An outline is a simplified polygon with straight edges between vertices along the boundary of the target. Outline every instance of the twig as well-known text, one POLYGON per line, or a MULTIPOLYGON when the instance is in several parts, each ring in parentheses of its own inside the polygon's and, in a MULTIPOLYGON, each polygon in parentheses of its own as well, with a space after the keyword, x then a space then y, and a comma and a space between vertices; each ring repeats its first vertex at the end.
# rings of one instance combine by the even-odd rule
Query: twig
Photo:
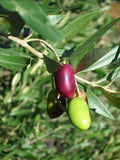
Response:
POLYGON ((5 37, 11 40, 16 42, 27 49, 36 56, 40 58, 43 58, 43 54, 42 53, 37 51, 29 45, 26 41, 21 39, 17 37, 12 36, 4 32, 0 31, 0 35, 5 37))
POLYGON ((44 137, 48 136, 53 133, 63 128, 63 126, 61 126, 57 128, 39 137, 29 142, 28 142, 25 144, 23 145, 30 145, 35 143, 39 140, 43 139, 44 137))
POLYGON ((76 76, 75 75, 75 79, 79 82, 82 82, 87 84, 93 87, 94 88, 102 89, 107 92, 115 94, 120 94, 120 92, 112 90, 109 89, 109 86, 101 86, 95 83, 96 82, 91 82, 80 77, 76 76))
POLYGON ((58 61, 60 61, 60 59, 56 52, 51 45, 47 43, 47 42, 41 39, 25 39, 26 42, 35 41, 39 41, 40 43, 44 43, 47 47, 51 49, 51 50, 55 55, 58 61))
POLYGON ((43 58, 43 54, 42 53, 37 51, 29 45, 28 44, 25 40, 20 39, 16 37, 10 36, 8 36, 8 39, 12 40, 18 43, 27 49, 36 56, 40 58, 43 58))

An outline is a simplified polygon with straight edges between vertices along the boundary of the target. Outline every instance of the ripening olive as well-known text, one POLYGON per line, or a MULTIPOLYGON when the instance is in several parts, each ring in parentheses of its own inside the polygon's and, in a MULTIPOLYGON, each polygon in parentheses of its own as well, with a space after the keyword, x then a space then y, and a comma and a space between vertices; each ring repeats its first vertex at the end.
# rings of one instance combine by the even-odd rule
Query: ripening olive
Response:
POLYGON ((58 69, 55 73, 55 79, 56 87, 61 94, 65 97, 68 98, 72 98, 75 92, 75 80, 73 68, 68 64, 63 64, 63 66, 58 69))
POLYGON ((79 97, 76 97, 72 98, 69 102, 68 110, 68 114, 69 118, 73 125, 80 129, 85 130, 86 130, 90 127, 91 121, 89 110, 88 106, 86 102, 86 101, 79 97))
POLYGON ((58 93, 57 93, 56 89, 52 89, 49 93, 48 95, 47 104, 47 112, 50 118, 56 118, 60 116, 65 111, 61 108, 60 104, 61 105, 64 107, 66 104, 65 98, 58 93), (58 102, 59 100, 59 104, 58 102))

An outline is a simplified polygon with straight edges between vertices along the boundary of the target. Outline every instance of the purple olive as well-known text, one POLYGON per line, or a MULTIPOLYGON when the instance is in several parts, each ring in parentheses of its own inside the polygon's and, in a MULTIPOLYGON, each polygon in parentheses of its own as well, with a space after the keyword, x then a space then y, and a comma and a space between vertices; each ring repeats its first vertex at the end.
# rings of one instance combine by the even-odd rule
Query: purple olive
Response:
POLYGON ((63 64, 63 66, 58 69, 55 73, 55 79, 56 87, 61 94, 65 97, 68 98, 72 98, 75 92, 75 80, 73 68, 68 64, 63 64))

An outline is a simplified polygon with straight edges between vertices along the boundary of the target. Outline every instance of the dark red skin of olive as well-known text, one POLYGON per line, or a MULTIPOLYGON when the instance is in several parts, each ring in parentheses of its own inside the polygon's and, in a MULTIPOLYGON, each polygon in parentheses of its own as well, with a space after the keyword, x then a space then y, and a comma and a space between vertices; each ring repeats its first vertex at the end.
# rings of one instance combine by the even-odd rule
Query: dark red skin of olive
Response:
POLYGON ((55 79, 56 87, 61 94, 65 97, 70 99, 71 98, 72 98, 75 92, 75 82, 74 71, 72 67, 68 64, 63 64, 63 66, 56 71, 55 74, 55 79))

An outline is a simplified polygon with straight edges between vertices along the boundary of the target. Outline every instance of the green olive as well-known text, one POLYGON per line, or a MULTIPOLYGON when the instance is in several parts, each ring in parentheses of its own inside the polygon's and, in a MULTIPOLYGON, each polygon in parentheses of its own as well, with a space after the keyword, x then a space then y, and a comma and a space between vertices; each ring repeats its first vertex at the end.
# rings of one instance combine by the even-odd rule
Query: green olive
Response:
POLYGON ((58 93, 56 89, 52 89, 49 93, 48 95, 47 104, 47 112, 50 118, 56 118, 60 116, 64 111, 61 107, 62 104, 63 108, 66 104, 65 98, 58 93))
POLYGON ((79 97, 76 97, 72 98, 69 102, 68 111, 68 115, 70 120, 74 126, 82 130, 86 130, 90 127, 91 123, 91 120, 88 106, 85 100, 79 97))

